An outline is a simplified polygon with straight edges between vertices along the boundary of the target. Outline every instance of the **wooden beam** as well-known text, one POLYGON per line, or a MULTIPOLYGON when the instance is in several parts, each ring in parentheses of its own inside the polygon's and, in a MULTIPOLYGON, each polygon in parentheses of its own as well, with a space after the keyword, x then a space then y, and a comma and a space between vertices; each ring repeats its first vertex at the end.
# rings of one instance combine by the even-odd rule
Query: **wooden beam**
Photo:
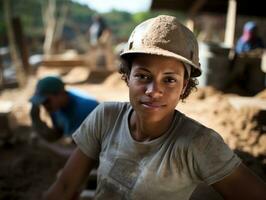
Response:
POLYGON ((25 35, 24 37, 23 29, 21 23, 21 21, 19 17, 14 17, 16 18, 12 18, 12 24, 14 32, 15 40, 18 47, 18 50, 20 54, 22 61, 22 67, 24 71, 25 74, 29 74, 30 70, 29 66, 28 57, 29 57, 28 50, 25 40, 25 35))
POLYGON ((228 8, 226 20, 225 36, 224 43, 226 46, 232 48, 234 45, 235 26, 236 22, 237 4, 237 1, 235 0, 228 0, 228 8))
POLYGON ((4 69, 2 63, 2 57, 0 54, 0 90, 1 90, 4 84, 4 69))
MULTIPOLYGON (((266 50, 263 50, 261 61, 261 69, 265 74, 266 72, 266 50)), ((265 85, 266 83, 266 74, 265 76, 265 85)))
POLYGON ((188 18, 186 22, 186 27, 189 28, 193 33, 194 31, 194 20, 192 18, 188 18))
POLYGON ((26 80, 26 78, 23 70, 22 69, 22 62, 18 52, 17 49, 14 31, 12 24, 12 15, 11 11, 10 2, 9 0, 4 0, 3 3, 5 4, 3 4, 6 27, 9 45, 11 58, 16 70, 16 75, 18 83, 19 81, 20 86, 22 86, 25 84, 26 80))
POLYGON ((194 16, 198 13, 196 12, 200 12, 198 11, 203 7, 206 2, 206 0, 196 0, 192 5, 189 10, 188 12, 189 16, 193 17, 194 16))

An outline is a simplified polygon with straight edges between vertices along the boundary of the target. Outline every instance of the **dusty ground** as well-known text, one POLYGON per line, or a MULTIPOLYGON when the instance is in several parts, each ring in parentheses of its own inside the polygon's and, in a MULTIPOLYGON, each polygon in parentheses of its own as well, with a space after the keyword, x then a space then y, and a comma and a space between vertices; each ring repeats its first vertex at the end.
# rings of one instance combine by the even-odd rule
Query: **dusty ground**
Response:
MULTIPOLYGON (((14 200, 18 199, 23 200, 37 200, 42 192, 54 181, 57 172, 63 165, 65 160, 45 149, 38 146, 31 137, 31 123, 28 114, 30 106, 28 100, 32 93, 37 79, 31 76, 26 86, 22 89, 5 90, 1 92, 0 101, 11 101, 13 105, 9 119, 13 133, 11 138, 7 144, 1 143, 0 148, 0 200, 14 200)), ((251 99, 256 99, 255 104, 241 104, 237 102, 238 107, 232 103, 232 98, 239 96, 231 94, 224 94, 210 87, 206 87, 194 92, 186 102, 178 104, 178 109, 186 114, 219 132, 230 147, 235 150, 247 165, 257 174, 266 181, 266 108, 261 109, 266 101, 266 90, 251 99)), ((94 96, 100 101, 127 101, 127 87, 118 74, 113 73, 100 83, 96 84, 87 81, 84 83, 72 84, 76 82, 69 75, 64 78, 70 83, 67 87, 76 87, 88 92, 94 96)), ((100 74, 94 74, 93 80, 103 78, 100 74)), ((75 74, 79 74, 76 69, 75 74)))
POLYGON ((58 171, 63 165, 65 161, 61 158, 48 151, 37 146, 33 146, 25 144, 16 144, 15 146, 3 147, 1 148, 0 153, 1 162, 0 165, 0 200, 27 200, 40 199, 42 191, 46 190, 48 185, 49 185, 53 182, 58 171))

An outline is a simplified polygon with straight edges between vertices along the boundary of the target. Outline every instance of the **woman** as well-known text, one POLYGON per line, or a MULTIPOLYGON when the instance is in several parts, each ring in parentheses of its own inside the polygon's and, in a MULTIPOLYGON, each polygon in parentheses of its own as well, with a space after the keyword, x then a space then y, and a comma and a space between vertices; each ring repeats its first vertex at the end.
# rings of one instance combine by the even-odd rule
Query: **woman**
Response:
POLYGON ((120 71, 129 88, 130 103, 103 103, 87 118, 73 137, 78 147, 67 163, 62 174, 46 194, 46 199, 71 199, 78 190, 96 161, 99 161, 98 176, 98 182, 95 199, 188 199, 198 184, 203 181, 212 186, 223 196, 227 199, 265 199, 265 184, 255 176, 242 164, 240 160, 228 147, 216 132, 187 117, 175 109, 179 101, 185 99, 196 85, 196 77, 201 74, 198 56, 198 47, 197 42, 191 31, 178 22, 175 17, 162 15, 148 20, 136 27, 128 41, 128 46, 121 55, 123 62, 120 71))

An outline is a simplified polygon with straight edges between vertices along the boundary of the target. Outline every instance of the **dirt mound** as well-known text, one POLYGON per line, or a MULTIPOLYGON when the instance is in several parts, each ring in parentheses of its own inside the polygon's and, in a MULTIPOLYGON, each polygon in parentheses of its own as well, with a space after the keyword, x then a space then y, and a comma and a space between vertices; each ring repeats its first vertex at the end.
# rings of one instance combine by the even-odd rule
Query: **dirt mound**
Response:
POLYGON ((44 149, 25 144, 23 145, 18 145, 6 147, 2 147, 0 150, 0 155, 1 159, 0 166, 0 199, 3 200, 11 199, 28 200, 33 200, 40 199, 42 194, 53 182, 59 169, 65 164, 65 160, 44 149))
POLYGON ((229 146, 234 149, 238 149, 249 153, 255 156, 265 156, 266 154, 266 125, 266 115, 265 111, 260 110, 256 108, 252 108, 246 107, 248 108, 243 108, 237 112, 234 110, 227 110, 229 111, 226 115, 225 113, 220 115, 220 121, 221 125, 225 127, 227 132, 225 139, 229 146))
POLYGON ((266 89, 262 91, 255 96, 257 98, 266 99, 266 89))
POLYGON ((220 95, 222 95, 222 92, 221 92, 217 90, 213 87, 206 86, 208 87, 201 87, 196 90, 192 91, 191 96, 190 94, 189 99, 195 99, 202 100, 208 97, 220 95))
POLYGON ((107 77, 103 84, 105 85, 103 86, 110 87, 115 87, 119 88, 120 87, 124 87, 125 83, 126 85, 125 81, 122 80, 121 76, 122 75, 116 72, 114 72, 114 73, 107 77))

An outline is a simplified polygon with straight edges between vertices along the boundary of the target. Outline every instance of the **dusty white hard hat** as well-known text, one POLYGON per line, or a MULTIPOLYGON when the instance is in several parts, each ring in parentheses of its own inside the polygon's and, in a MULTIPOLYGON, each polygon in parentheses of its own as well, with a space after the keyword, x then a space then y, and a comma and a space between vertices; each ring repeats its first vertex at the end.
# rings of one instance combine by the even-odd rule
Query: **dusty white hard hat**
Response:
POLYGON ((149 19, 136 26, 129 38, 127 45, 124 50, 120 55, 122 59, 127 59, 131 56, 135 54, 146 54, 161 55, 175 58, 184 63, 191 77, 196 77, 201 75, 201 71, 200 66, 198 52, 198 43, 194 35, 191 31, 178 21, 176 17, 164 15, 161 15, 154 18, 149 19))

